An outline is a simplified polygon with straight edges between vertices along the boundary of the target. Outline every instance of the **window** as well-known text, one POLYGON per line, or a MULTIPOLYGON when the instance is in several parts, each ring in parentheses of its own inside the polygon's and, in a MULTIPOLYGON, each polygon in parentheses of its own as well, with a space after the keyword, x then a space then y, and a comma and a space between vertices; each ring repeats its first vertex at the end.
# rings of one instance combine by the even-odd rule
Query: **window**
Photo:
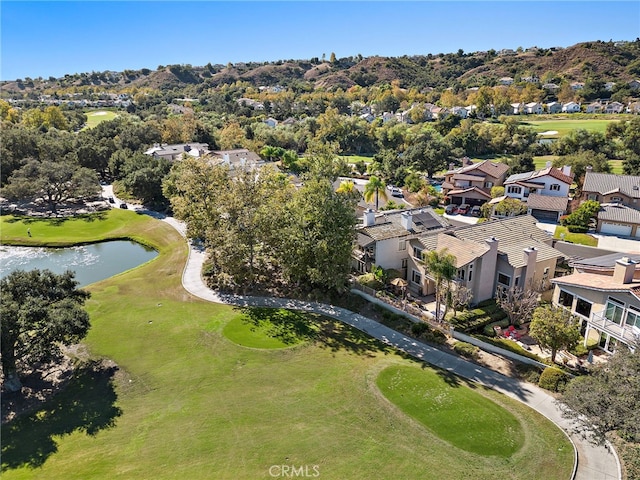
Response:
POLYGON ((412 275, 411 279, 413 283, 420 285, 422 281, 421 275, 418 271, 412 270, 412 275))
POLYGON ((398 250, 401 251, 405 251, 406 249, 406 240, 404 239, 400 239, 399 242, 398 250))
POLYGON ((588 200, 596 200, 597 202, 598 198, 598 194, 588 194, 588 200))
POLYGON ((492 188, 493 186, 493 182, 487 181, 486 183, 485 181, 484 187, 487 188, 492 188))
POLYGON ((585 300, 581 298, 578 298, 576 303, 575 312, 576 313, 587 318, 589 318, 591 314, 592 303, 585 300))
POLYGON ((520 279, 520 277, 515 277, 514 284, 515 287, 518 287, 520 279))
POLYGON ((560 191, 560 185, 558 184, 554 184, 550 185, 550 191, 560 191))
POLYGON ((458 269, 457 274, 457 279, 464 281, 465 276, 465 272, 464 268, 460 268, 462 269, 458 269))
POLYGON ((549 273, 549 267, 545 267, 543 273, 543 281, 546 281, 548 279, 549 273))
POLYGON ((468 270, 468 282, 471 282, 473 274, 473 264, 470 264, 468 270))
POLYGON ((403 258, 405 259, 402 259, 401 264, 401 268, 407 268, 408 263, 408 259, 407 258, 403 258))
POLYGON ((624 310, 624 303, 614 298, 609 297, 605 309, 605 317, 609 320, 618 324, 620 324, 623 316, 624 310))
POLYGON ((416 247, 413 247, 413 257, 416 258, 421 259, 422 257, 422 250, 416 247))
POLYGON ((611 202, 622 202, 622 198, 617 196, 615 196, 611 198, 611 202))
POLYGON ((574 297, 572 294, 567 292, 563 290, 560 290, 560 293, 558 301, 559 304, 565 307, 571 308, 573 303, 574 297))
POLYGON ((507 189, 507 193, 520 194, 521 192, 521 188, 518 186, 509 186, 507 189))
POLYGON ((500 273, 498 273, 498 284, 500 284, 508 287, 509 285, 510 287, 510 282, 511 278, 508 276, 504 274, 500 273))
POLYGON ((640 329, 640 309, 636 308, 637 307, 630 306, 627 312, 626 323, 628 325, 640 329))

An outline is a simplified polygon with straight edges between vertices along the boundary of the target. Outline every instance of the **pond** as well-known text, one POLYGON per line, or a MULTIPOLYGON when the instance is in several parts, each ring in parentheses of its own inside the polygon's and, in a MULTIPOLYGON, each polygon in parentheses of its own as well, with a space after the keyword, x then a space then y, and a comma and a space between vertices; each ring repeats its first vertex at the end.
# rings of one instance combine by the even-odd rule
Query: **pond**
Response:
POLYGON ((154 250, 132 241, 112 241, 66 248, 21 247, 5 246, 0 246, 0 279, 16 270, 48 269, 59 275, 68 269, 76 272, 75 277, 81 287, 110 277, 138 266, 156 257, 158 253, 154 250))

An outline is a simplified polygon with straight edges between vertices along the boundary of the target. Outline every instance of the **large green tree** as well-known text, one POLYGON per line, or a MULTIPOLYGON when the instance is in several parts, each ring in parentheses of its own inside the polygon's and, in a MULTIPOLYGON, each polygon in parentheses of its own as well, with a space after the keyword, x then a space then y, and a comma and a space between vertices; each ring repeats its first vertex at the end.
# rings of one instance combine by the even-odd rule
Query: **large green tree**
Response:
POLYGON ((97 176, 94 171, 84 167, 80 167, 70 162, 59 162, 31 160, 25 165, 13 173, 7 184, 2 191, 7 198, 15 200, 41 199, 47 203, 52 212, 56 213, 58 205, 72 199, 81 199, 99 194, 101 190, 97 176))
POLYGON ((546 305, 535 309, 529 328, 529 334, 539 343, 542 348, 547 348, 551 350, 551 361, 554 362, 558 349, 572 349, 578 344, 580 337, 577 319, 569 312, 563 308, 546 305))
POLYGON ((46 270, 19 271, 11 273, 0 281, 0 304, 2 308, 1 325, 1 358, 5 387, 9 391, 20 390, 19 367, 28 368, 39 362, 51 361, 61 353, 60 345, 76 343, 86 336, 90 326, 88 314, 83 307, 90 294, 86 291, 77 288, 78 284, 71 271, 58 275, 46 270))
POLYGON ((617 431, 620 436, 630 442, 640 443, 640 387, 640 352, 633 353, 622 346, 604 363, 595 365, 592 372, 588 375, 577 377, 568 384, 561 401, 566 405, 565 414, 593 433, 596 440, 604 443, 608 432, 617 431))
POLYGON ((430 177, 439 170, 446 168, 448 160, 452 157, 452 147, 436 130, 424 129, 418 136, 411 141, 409 147, 405 150, 404 155, 408 163, 418 170, 423 171, 430 177))

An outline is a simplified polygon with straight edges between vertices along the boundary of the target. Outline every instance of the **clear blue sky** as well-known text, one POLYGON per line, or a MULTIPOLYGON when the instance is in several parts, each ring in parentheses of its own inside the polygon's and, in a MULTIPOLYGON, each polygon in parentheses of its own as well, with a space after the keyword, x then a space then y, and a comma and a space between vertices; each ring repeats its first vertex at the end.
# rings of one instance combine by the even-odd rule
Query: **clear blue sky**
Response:
POLYGON ((502 48, 567 46, 590 40, 633 40, 640 35, 640 1, 549 1, 447 2, 425 1, 397 2, 367 1, 344 1, 322 2, 301 1, 171 2, 167 1, 59 2, 2 1, 0 5, 1 25, 0 44, 1 50, 0 79, 8 80, 27 77, 60 77, 67 73, 147 68, 156 69, 158 65, 179 64, 199 65, 247 61, 273 61, 281 59, 307 59, 335 53, 338 58, 358 54, 391 56, 454 52, 461 48, 466 52, 502 48))

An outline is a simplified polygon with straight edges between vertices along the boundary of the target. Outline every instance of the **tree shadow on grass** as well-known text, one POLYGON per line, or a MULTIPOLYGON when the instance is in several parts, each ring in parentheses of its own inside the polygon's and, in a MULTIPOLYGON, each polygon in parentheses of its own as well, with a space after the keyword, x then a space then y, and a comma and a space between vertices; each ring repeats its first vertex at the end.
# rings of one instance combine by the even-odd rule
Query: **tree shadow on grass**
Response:
POLYGON ((101 211, 100 212, 81 214, 66 216, 45 217, 39 216, 15 215, 10 219, 6 220, 7 223, 14 223, 21 222, 27 225, 34 224, 32 223, 45 224, 56 227, 64 225, 68 220, 82 220, 88 223, 104 220, 107 218, 107 212, 101 211))
POLYGON ((357 329, 338 321, 322 315, 306 312, 266 307, 236 307, 244 314, 243 320, 252 324, 257 328, 262 328, 267 335, 277 338, 286 344, 290 345, 304 341, 313 341, 322 347, 328 348, 332 351, 346 350, 355 354, 372 356, 376 353, 381 352, 389 353, 395 351, 393 348, 357 329))
POLYGON ((21 416, 9 423, 2 425, 2 469, 9 469, 27 466, 33 468, 42 466, 48 458, 58 450, 56 437, 79 431, 94 437, 100 430, 113 427, 117 418, 122 414, 121 409, 115 405, 117 397, 114 386, 114 377, 117 367, 105 367, 95 363, 91 363, 79 369, 67 387, 39 409, 26 416, 21 416))

